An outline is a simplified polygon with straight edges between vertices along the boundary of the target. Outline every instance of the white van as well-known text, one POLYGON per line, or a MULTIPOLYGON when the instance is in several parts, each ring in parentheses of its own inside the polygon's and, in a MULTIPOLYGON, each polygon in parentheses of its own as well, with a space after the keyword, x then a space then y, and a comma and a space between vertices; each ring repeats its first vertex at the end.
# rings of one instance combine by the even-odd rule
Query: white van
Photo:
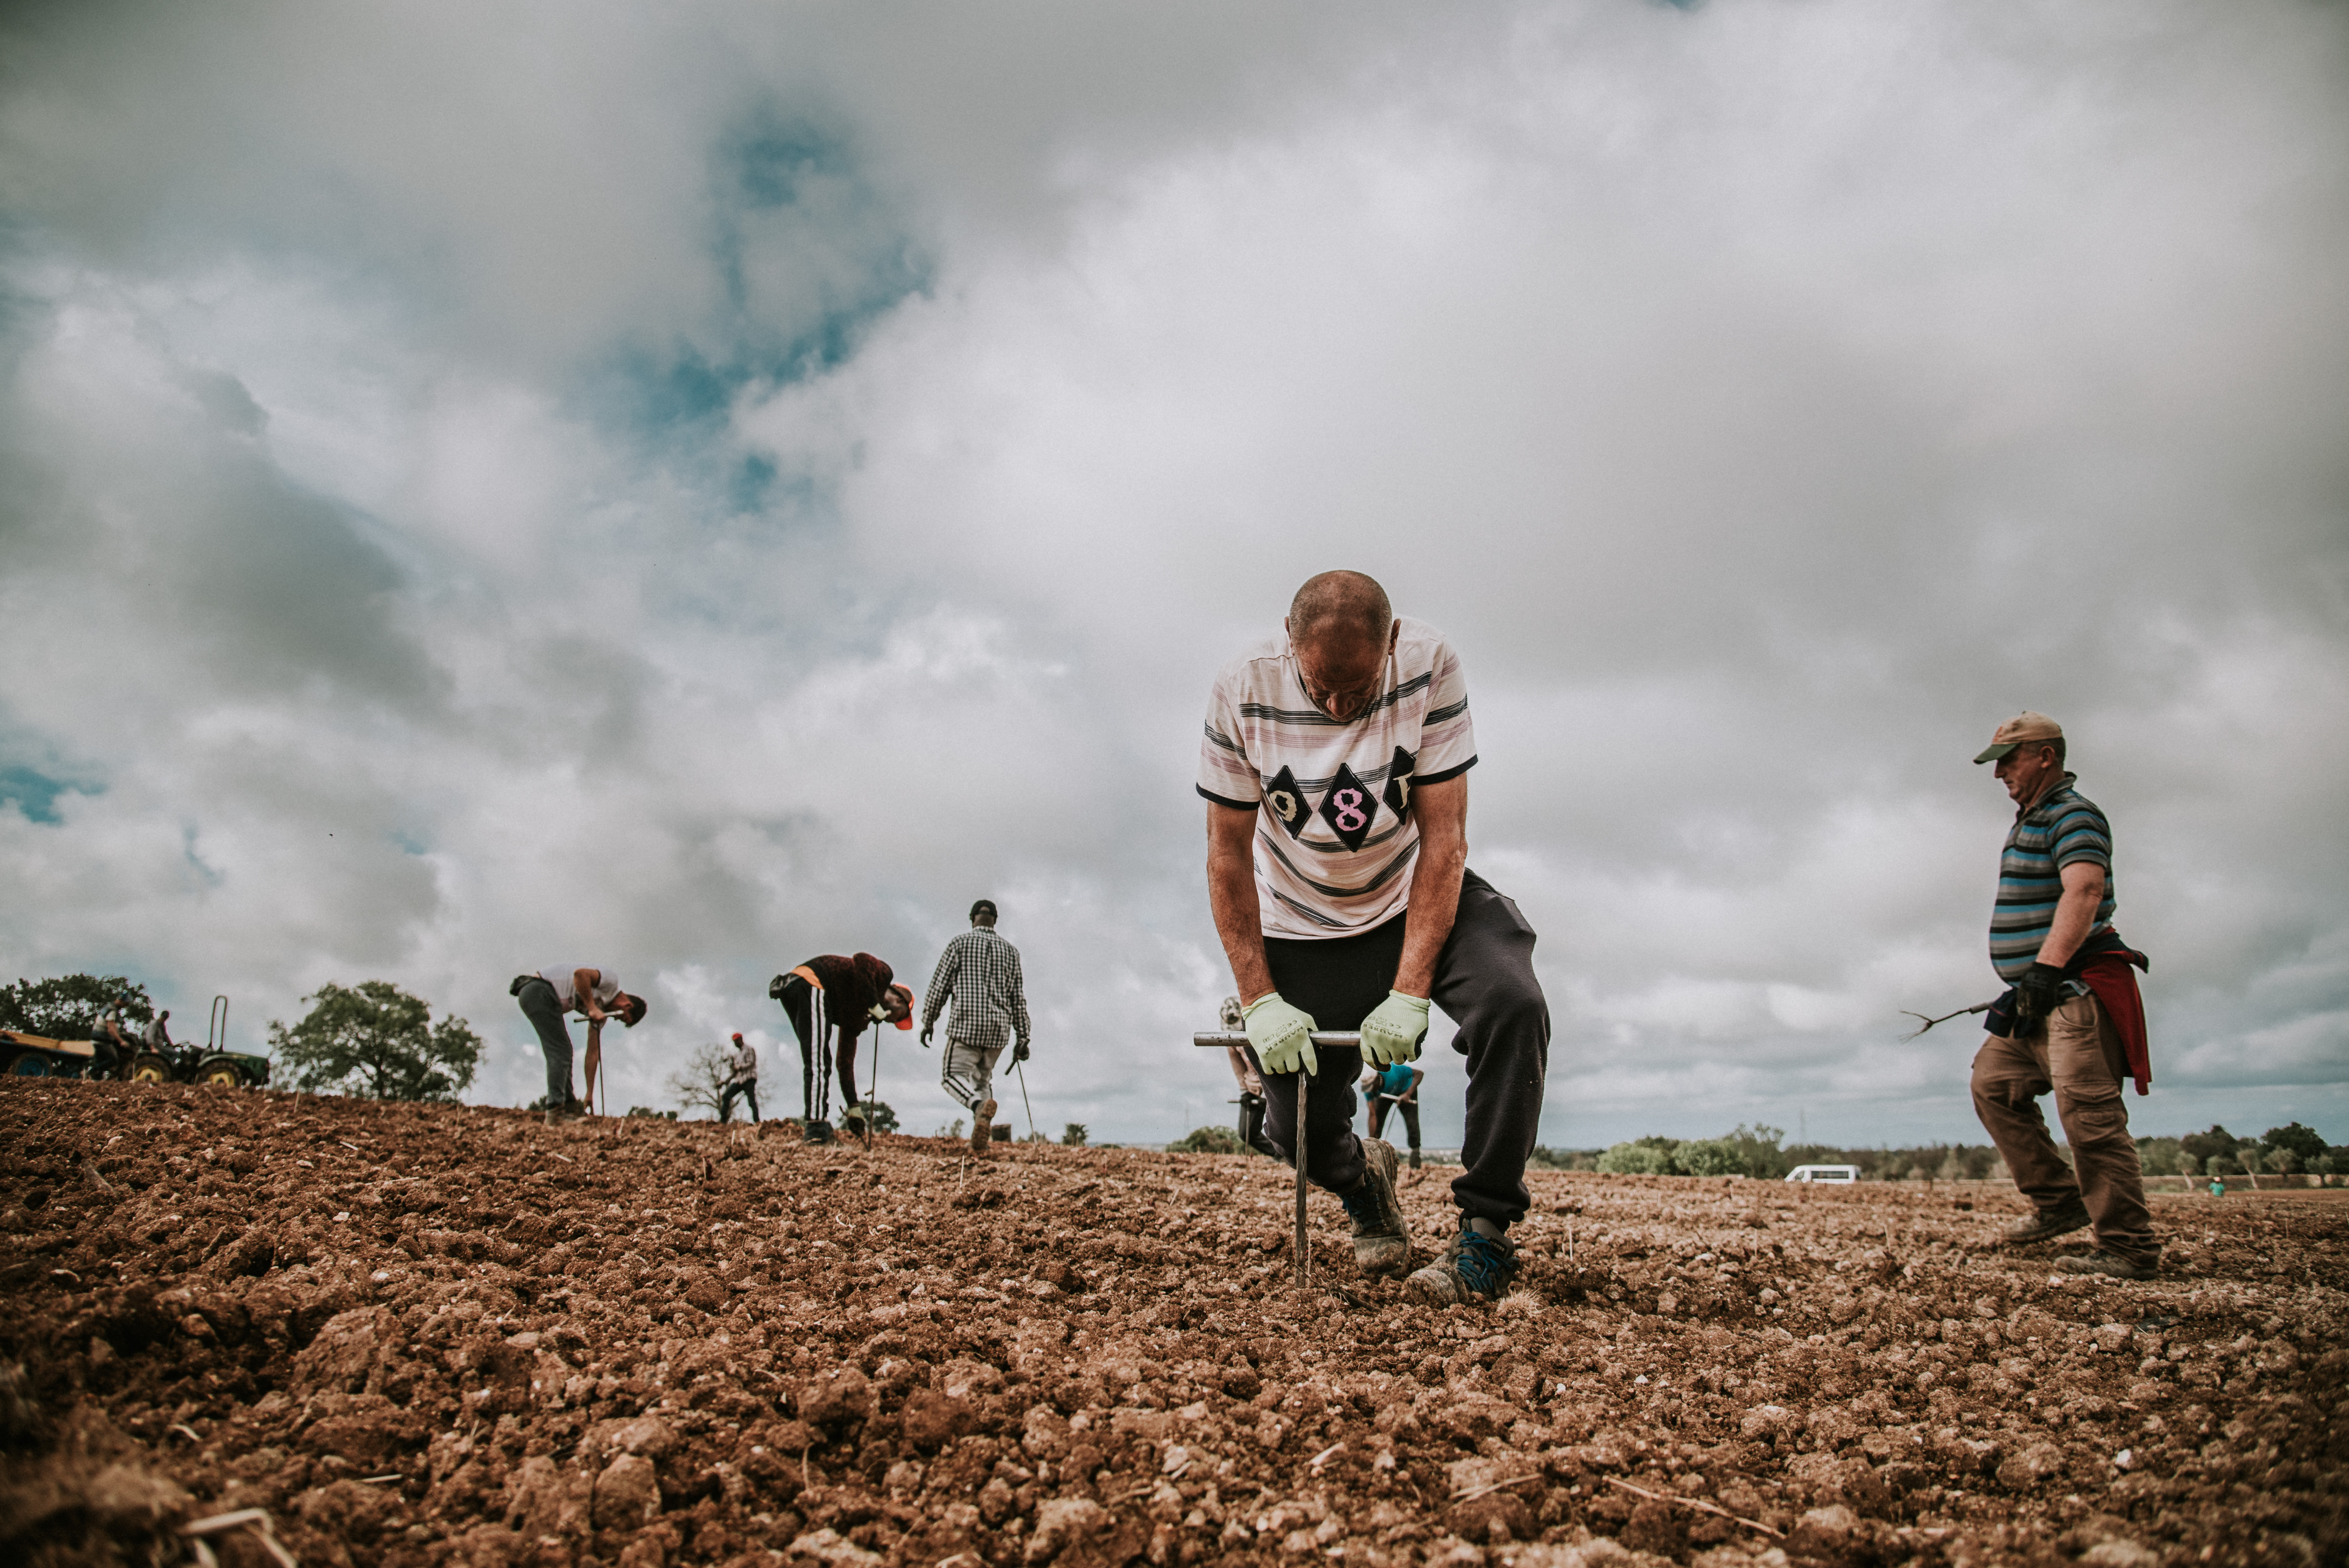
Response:
POLYGON ((1859 1173, 1857 1165, 1842 1164, 1803 1164, 1795 1167, 1785 1177, 1785 1181, 1836 1184, 1852 1184, 1857 1181, 1859 1173))

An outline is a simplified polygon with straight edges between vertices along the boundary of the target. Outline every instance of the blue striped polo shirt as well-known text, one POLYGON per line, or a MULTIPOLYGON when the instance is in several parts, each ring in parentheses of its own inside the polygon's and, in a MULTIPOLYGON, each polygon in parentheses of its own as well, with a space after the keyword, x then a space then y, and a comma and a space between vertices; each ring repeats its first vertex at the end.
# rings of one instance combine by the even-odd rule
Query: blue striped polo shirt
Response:
POLYGON ((2060 871, 2066 865, 2083 862, 2099 865, 2106 872, 2104 894, 2089 935, 2108 928, 2116 905, 2109 824, 2101 810, 2073 789, 2075 776, 2066 772, 2058 785, 2030 809, 2019 811, 2002 850, 1998 889, 1990 931, 1990 955, 1999 977, 2012 984, 2034 962, 2052 925, 2061 892, 2060 871))

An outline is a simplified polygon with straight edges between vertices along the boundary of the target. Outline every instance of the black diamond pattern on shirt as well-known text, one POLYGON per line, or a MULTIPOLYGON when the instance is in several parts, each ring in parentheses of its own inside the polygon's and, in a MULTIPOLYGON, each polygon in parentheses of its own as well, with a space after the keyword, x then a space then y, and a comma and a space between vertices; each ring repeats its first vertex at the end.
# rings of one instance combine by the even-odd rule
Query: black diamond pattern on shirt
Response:
POLYGON ((1350 767, 1341 763, 1317 812, 1350 851, 1359 850, 1368 835, 1379 805, 1378 799, 1350 767))
POLYGON ((1388 782, 1381 798, 1389 808, 1401 819, 1408 815, 1415 765, 1415 755, 1397 746, 1394 751, 1388 782))
POLYGON ((1285 766, 1265 787, 1264 805, 1287 829, 1293 840, 1299 836, 1309 818, 1303 794, 1290 768, 1285 766))

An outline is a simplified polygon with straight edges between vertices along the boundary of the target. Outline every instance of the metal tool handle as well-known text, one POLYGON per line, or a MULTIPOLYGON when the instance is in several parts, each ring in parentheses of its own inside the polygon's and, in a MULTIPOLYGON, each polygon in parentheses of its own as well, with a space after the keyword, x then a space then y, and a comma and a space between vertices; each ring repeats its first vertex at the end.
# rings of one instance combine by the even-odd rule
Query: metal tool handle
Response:
POLYGON ((1295 1159, 1295 1282, 1299 1290, 1309 1287, 1310 1277, 1309 1244, 1307 1223, 1308 1194, 1307 1168, 1307 1103, 1310 1075, 1300 1068, 1294 1075, 1297 1095, 1296 1111, 1292 1131, 1295 1159))
MULTIPOLYGON (((1210 1031, 1196 1033, 1194 1037, 1195 1047, 1205 1048, 1244 1047, 1249 1043, 1246 1031, 1210 1031)), ((1359 1031, 1315 1031, 1309 1037, 1316 1047, 1360 1047, 1361 1037, 1359 1031)))
MULTIPOLYGON (((1297 1087, 1297 1103, 1292 1130, 1295 1172, 1295 1282, 1301 1289, 1310 1283, 1310 1261, 1307 1222, 1307 1141, 1306 1133, 1309 1076, 1301 1069, 1293 1074, 1297 1087)), ((1249 1038, 1245 1031, 1209 1031, 1194 1034, 1194 1047, 1204 1048, 1227 1048, 1247 1047, 1249 1038)), ((1309 1037, 1316 1047, 1360 1047, 1360 1031, 1315 1031, 1309 1037)))

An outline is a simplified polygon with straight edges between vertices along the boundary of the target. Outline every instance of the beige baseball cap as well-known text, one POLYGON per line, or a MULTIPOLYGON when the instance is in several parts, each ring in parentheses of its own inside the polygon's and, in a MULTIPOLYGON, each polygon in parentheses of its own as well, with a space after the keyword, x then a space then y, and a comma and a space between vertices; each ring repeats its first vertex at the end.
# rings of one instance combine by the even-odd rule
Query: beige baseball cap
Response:
POLYGON ((2026 710, 1999 726, 1993 736, 1992 744, 1973 759, 1977 765, 2003 758, 2022 744, 2061 738, 2064 733, 2057 722, 2044 714, 2026 710))

